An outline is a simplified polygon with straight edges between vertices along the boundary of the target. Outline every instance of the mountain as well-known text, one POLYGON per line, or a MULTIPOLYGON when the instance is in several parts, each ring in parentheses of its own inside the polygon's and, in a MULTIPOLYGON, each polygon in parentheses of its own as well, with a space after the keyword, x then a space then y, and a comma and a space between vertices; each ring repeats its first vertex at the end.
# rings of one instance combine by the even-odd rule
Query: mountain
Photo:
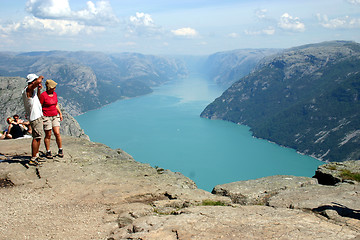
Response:
POLYGON ((221 119, 250 126, 254 136, 266 139, 297 150, 302 153, 313 156, 324 161, 341 161, 360 158, 360 101, 360 44, 346 41, 333 41, 321 43, 306 45, 285 50, 277 54, 262 60, 253 72, 237 81, 201 113, 201 117, 213 119, 221 119))
POLYGON ((152 92, 151 87, 157 86, 165 82, 178 77, 182 77, 187 75, 187 70, 184 62, 168 57, 162 57, 132 53, 107 54, 98 52, 78 52, 56 51, 45 51, 47 52, 11 53, 0 53, 0 76, 17 76, 24 77, 29 73, 34 73, 45 76, 45 79, 52 79, 59 83, 57 89, 60 101, 66 110, 73 115, 78 115, 82 113, 102 106, 120 99, 143 95, 152 92))
POLYGON ((266 56, 274 54, 280 51, 279 49, 240 49, 236 50, 215 53, 209 56, 204 64, 205 68, 204 69, 207 74, 211 80, 222 86, 227 87, 241 78, 249 74, 258 63, 262 59, 266 56))
MULTIPOLYGON (((8 124, 6 122, 7 117, 11 117, 17 113, 20 117, 20 118, 25 120, 25 111, 21 94, 24 87, 26 81, 25 78, 15 77, 0 77, 0 106, 2 106, 0 109, 0 114, 1 118, 0 123, 0 132, 8 128, 8 124)), ((84 138, 88 139, 88 137, 80 127, 78 123, 69 113, 62 109, 63 117, 63 121, 61 122, 61 126, 60 130, 61 134, 66 135, 84 138)))

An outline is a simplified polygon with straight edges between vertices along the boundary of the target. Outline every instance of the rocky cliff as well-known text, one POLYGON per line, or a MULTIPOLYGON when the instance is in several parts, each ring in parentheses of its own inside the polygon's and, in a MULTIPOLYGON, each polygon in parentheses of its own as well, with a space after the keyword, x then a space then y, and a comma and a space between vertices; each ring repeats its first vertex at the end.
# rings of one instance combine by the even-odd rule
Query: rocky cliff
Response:
POLYGON ((279 54, 267 57, 259 64, 253 72, 235 83, 203 111, 201 117, 226 120, 250 126, 255 137, 264 138, 282 145, 293 148, 301 152, 325 161, 334 161, 355 160, 360 158, 359 142, 360 141, 360 44, 353 42, 335 41, 297 47, 285 50, 279 54))
MULTIPOLYGON (((25 120, 25 112, 22 98, 21 94, 26 85, 26 81, 25 78, 15 77, 0 77, 0 103, 2 107, 0 109, 0 130, 2 131, 8 127, 8 125, 6 121, 7 117, 11 117, 17 113, 20 117, 20 118, 25 120)), ((62 109, 63 116, 63 120, 60 127, 61 134, 79 137, 88 138, 88 137, 80 127, 78 123, 69 113, 62 109)))
POLYGON ((132 53, 107 54, 98 52, 78 52, 56 51, 49 51, 47 52, 11 53, 0 53, 0 76, 13 76, 24 77, 29 73, 35 73, 43 76, 47 79, 52 79, 58 82, 57 88, 57 92, 65 109, 73 116, 75 116, 87 111, 97 108, 120 99, 143 95, 152 92, 151 87, 156 86, 172 79, 187 75, 187 69, 183 61, 168 57, 162 57, 132 53))
MULTIPOLYGON (((6 239, 175 239, 331 239, 360 239, 360 184, 356 181, 342 181, 336 185, 319 185, 316 179, 288 176, 277 176, 216 186, 213 194, 196 188, 195 183, 181 174, 162 169, 155 169, 146 164, 138 163, 130 156, 120 149, 111 149, 105 145, 78 138, 64 136, 63 141, 65 158, 56 158, 36 167, 28 165, 31 139, 11 140, 2 140, 0 144, 0 226, 1 238, 6 239)), ((344 169, 351 165, 325 165, 328 170, 334 171, 344 169)), ((357 164, 351 171, 360 174, 360 168, 357 164)), ((51 140, 51 147, 56 148, 55 140, 51 140)))

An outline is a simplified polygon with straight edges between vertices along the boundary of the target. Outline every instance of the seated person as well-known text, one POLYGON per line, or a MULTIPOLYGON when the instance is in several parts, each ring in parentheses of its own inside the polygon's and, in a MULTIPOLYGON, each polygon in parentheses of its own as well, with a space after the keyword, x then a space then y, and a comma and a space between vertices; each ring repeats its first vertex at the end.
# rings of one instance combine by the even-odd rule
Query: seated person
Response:
POLYGON ((0 140, 4 139, 5 137, 5 133, 4 132, 0 132, 0 140))
POLYGON ((31 133, 30 121, 29 123, 29 121, 25 121, 19 118, 19 115, 15 114, 13 117, 14 121, 14 123, 16 123, 22 128, 24 135, 26 132, 31 133))
POLYGON ((14 139, 19 138, 24 136, 23 132, 20 126, 20 125, 15 122, 14 121, 10 116, 8 119, 7 117, 7 122, 9 125, 8 130, 6 136, 7 139, 14 139))

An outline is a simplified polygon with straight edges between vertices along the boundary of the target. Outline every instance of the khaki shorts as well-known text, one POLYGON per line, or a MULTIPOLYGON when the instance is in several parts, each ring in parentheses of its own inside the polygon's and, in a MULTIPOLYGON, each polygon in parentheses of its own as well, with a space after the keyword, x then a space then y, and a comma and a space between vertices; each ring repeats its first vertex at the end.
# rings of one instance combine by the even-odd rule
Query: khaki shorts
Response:
POLYGON ((36 139, 39 138, 41 138, 43 134, 43 117, 41 117, 35 120, 30 122, 30 123, 32 130, 32 137, 36 139))
POLYGON ((44 126, 44 130, 49 131, 47 130, 52 130, 53 127, 60 127, 60 117, 56 116, 45 116, 43 117, 44 121, 43 122, 44 126))

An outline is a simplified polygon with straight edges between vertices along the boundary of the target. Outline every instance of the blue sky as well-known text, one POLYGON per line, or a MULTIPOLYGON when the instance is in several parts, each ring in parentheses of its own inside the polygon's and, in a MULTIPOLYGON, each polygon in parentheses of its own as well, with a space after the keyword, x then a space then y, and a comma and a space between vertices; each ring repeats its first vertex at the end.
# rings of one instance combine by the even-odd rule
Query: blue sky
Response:
POLYGON ((221 51, 246 48, 287 48, 305 44, 333 40, 349 40, 360 42, 360 0, 258 0, 110 0, 90 1, 78 0, 0 0, 0 51, 42 51, 53 50, 119 52, 137 52, 147 54, 179 54, 206 55, 221 51))

